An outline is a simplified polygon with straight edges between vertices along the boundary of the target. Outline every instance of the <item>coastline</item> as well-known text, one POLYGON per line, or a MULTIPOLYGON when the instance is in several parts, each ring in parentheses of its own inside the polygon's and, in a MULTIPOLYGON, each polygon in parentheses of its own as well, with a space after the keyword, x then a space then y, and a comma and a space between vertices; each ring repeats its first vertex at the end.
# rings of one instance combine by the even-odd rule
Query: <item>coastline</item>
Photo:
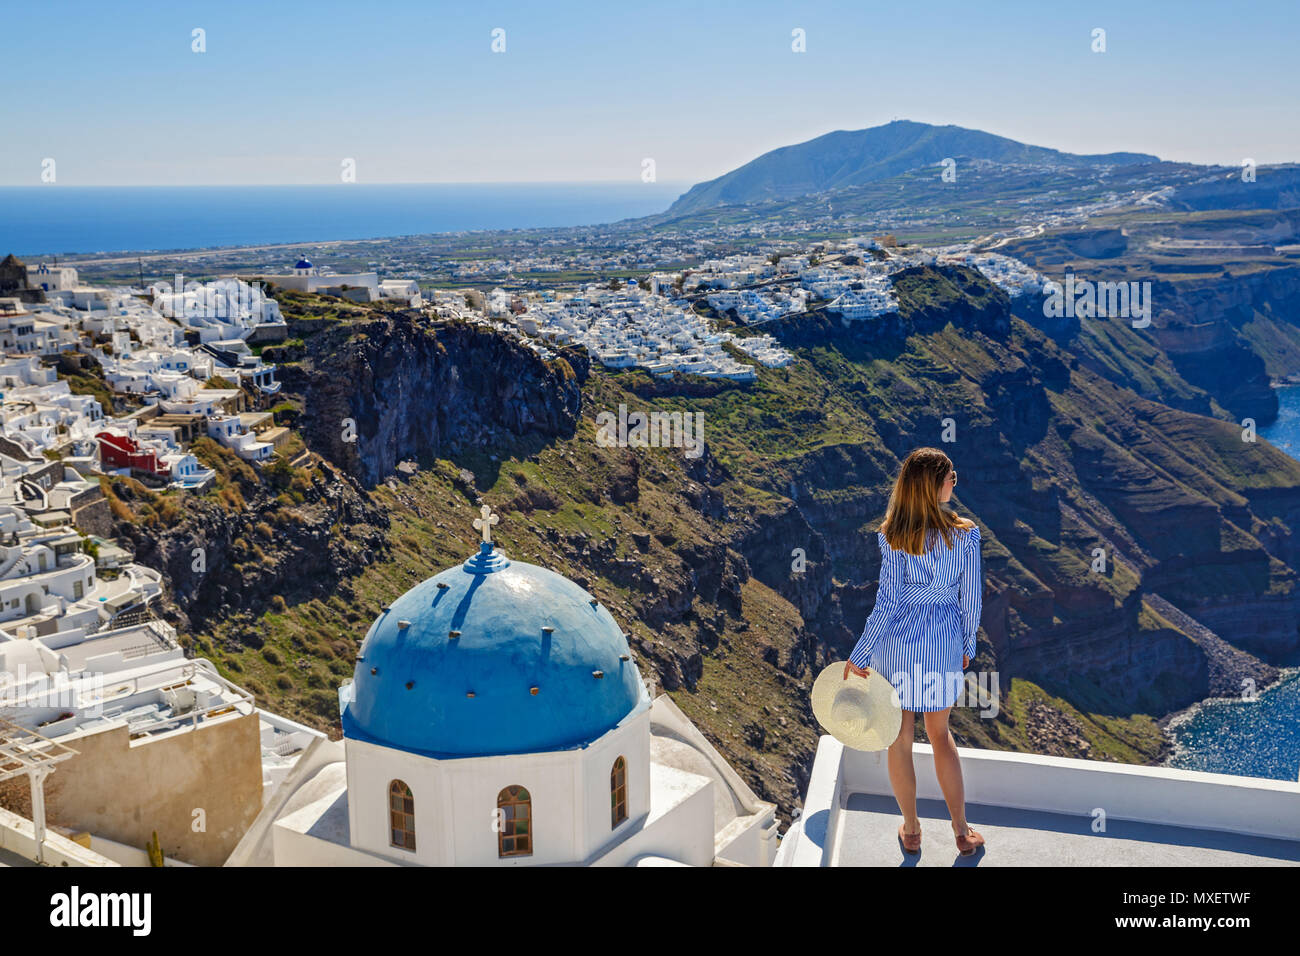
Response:
MULTIPOLYGON (((1238 693, 1228 696, 1212 695, 1159 717, 1156 722, 1166 740, 1155 766, 1170 766, 1171 762, 1188 750, 1178 742, 1179 730, 1208 708, 1215 706, 1227 706, 1242 700, 1238 693)), ((1223 652, 1232 646, 1218 642, 1211 642, 1205 646, 1207 653, 1217 653, 1230 681, 1237 682, 1241 677, 1250 676, 1252 668, 1243 670, 1238 655, 1223 652)), ((1273 672, 1273 679, 1257 689, 1257 695, 1262 695, 1276 689, 1300 674, 1300 665, 1278 666, 1268 665, 1273 672)), ((1300 390, 1300 381, 1282 380, 1270 381, 1271 388, 1281 391, 1295 389, 1300 390)), ((1260 436, 1271 442, 1280 436, 1269 438, 1268 433, 1282 416, 1281 412, 1272 422, 1260 428, 1260 436)), ((1291 449, 1283 447, 1283 451, 1295 457, 1291 449)))
MULTIPOLYGON (((1155 766, 1169 766, 1172 759, 1184 751, 1177 741, 1176 732, 1207 707, 1228 705, 1239 702, 1241 698, 1234 696, 1211 696, 1164 715, 1156 720, 1157 725, 1165 736, 1167 742, 1155 766)), ((1275 679, 1264 686, 1257 689, 1257 695, 1262 695, 1276 688, 1300 674, 1300 666, 1277 667, 1275 679)))

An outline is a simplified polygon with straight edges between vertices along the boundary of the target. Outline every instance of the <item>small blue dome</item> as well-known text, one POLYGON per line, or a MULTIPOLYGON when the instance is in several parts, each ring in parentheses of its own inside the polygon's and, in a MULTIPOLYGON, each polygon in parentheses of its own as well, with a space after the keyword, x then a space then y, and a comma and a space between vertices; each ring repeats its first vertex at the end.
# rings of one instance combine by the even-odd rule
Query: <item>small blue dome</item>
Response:
POLYGON ((308 269, 313 268, 312 263, 308 260, 302 257, 295 266, 295 269, 308 269))
POLYGON ((633 661, 624 634, 610 613, 577 584, 544 568, 509 560, 485 543, 474 557, 419 584, 402 595, 375 621, 364 640, 352 684, 340 690, 344 736, 435 758, 526 753, 581 748, 650 704, 648 692, 633 661))

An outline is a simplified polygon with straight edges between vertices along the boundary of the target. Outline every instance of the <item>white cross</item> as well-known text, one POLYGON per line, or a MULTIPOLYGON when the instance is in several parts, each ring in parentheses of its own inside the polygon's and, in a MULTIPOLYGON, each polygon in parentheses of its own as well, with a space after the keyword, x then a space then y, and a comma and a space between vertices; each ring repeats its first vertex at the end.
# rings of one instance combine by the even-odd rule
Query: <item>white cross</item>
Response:
POLYGON ((499 516, 491 513, 490 506, 485 504, 480 508, 481 518, 474 519, 473 526, 482 531, 482 539, 484 543, 491 543, 491 527, 499 522, 499 516))

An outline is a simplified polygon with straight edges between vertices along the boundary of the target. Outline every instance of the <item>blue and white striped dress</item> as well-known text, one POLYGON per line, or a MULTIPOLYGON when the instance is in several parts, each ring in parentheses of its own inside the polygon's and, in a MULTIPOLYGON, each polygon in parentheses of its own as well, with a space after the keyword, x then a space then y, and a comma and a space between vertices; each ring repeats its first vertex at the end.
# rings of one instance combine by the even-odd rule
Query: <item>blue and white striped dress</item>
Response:
POLYGON ((918 556, 890 548, 883 533, 877 532, 882 561, 879 586, 874 607, 867 620, 862 635, 849 658, 852 664, 879 672, 898 690, 903 710, 918 712, 940 711, 954 705, 963 686, 962 653, 974 659, 982 604, 982 580, 980 562, 980 534, 978 526, 967 530, 953 529, 953 549, 947 549, 938 530, 930 530, 925 554, 918 556))

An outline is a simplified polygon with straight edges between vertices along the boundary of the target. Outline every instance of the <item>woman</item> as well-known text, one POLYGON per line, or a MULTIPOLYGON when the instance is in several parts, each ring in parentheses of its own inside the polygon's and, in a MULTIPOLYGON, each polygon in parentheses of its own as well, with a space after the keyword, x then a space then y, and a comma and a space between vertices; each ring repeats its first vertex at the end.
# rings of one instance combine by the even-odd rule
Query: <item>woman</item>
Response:
POLYGON ((978 526, 940 506, 950 501, 957 476, 949 458, 936 448, 912 450, 903 463, 878 534, 882 563, 876 603, 844 670, 868 677, 872 665, 898 689, 903 709, 900 734, 888 751, 891 784, 904 819, 898 834, 906 852, 919 854, 921 833, 916 807, 916 780, 912 757, 915 711, 924 714, 926 732, 933 748, 936 774, 945 797, 959 851, 967 857, 986 841, 966 823, 961 770, 956 745, 948 726, 949 714, 963 685, 963 672, 974 656, 982 603, 978 526))

